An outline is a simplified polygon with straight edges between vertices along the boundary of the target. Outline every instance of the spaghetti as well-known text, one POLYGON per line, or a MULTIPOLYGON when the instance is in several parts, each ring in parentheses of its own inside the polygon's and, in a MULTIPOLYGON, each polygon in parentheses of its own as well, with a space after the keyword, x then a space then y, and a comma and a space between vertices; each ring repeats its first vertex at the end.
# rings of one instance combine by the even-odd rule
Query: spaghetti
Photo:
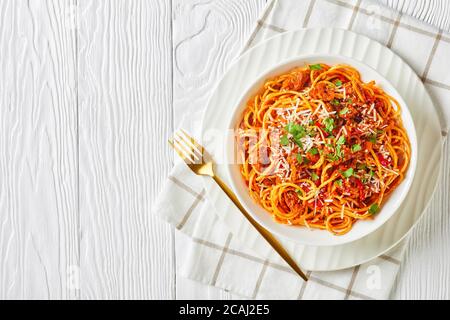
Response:
POLYGON ((242 175, 248 187, 250 195, 266 209, 278 223, 305 226, 309 228, 324 229, 336 235, 346 234, 357 220, 371 219, 379 210, 385 199, 401 183, 408 166, 411 152, 409 139, 403 126, 398 102, 376 85, 374 81, 364 83, 356 69, 347 65, 328 65, 321 63, 295 69, 266 81, 262 89, 247 103, 238 132, 238 141, 242 175))

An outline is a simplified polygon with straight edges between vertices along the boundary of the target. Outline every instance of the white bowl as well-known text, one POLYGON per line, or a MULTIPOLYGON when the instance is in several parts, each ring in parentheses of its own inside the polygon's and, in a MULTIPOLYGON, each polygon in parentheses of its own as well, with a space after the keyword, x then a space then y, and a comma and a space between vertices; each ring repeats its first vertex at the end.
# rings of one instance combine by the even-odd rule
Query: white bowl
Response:
POLYGON ((374 80, 378 86, 398 101, 402 110, 401 116, 411 144, 411 156, 410 163, 403 181, 394 191, 383 204, 380 210, 373 219, 357 221, 349 232, 343 235, 337 236, 325 230, 311 229, 300 226, 293 226, 281 224, 274 221, 270 213, 250 197, 246 186, 239 170, 239 164, 235 164, 233 151, 235 142, 233 135, 229 135, 227 140, 226 153, 227 164, 226 169, 233 190, 244 207, 259 224, 274 234, 305 245, 316 246, 334 246, 354 241, 372 233, 392 217, 407 195, 415 173, 417 160, 417 143, 415 127, 411 115, 405 102, 388 80, 381 76, 377 71, 365 64, 351 58, 337 55, 303 55, 289 60, 261 74, 246 90, 235 109, 228 127, 231 131, 237 128, 242 117, 243 112, 249 99, 255 95, 267 79, 288 71, 294 68, 307 64, 324 63, 329 65, 340 64, 346 64, 354 67, 359 71, 364 82, 374 80))

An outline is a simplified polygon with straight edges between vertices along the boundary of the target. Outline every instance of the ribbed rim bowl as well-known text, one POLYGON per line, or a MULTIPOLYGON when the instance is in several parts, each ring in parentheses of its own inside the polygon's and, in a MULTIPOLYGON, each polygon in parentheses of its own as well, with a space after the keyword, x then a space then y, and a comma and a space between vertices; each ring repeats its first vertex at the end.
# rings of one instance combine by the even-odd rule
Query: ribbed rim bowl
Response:
POLYGON ((349 232, 340 236, 336 236, 325 230, 309 229, 305 227, 284 225, 274 221, 270 213, 250 197, 246 186, 239 170, 239 164, 234 164, 234 154, 235 142, 234 135, 228 135, 226 149, 226 173, 231 183, 231 187, 244 207, 259 224, 274 234, 301 244, 313 246, 334 246, 355 241, 375 231, 390 219, 396 212, 405 198, 413 181, 417 163, 417 145, 416 132, 410 112, 404 100, 390 82, 371 67, 355 59, 339 55, 324 54, 316 55, 302 55, 281 63, 267 71, 262 72, 256 79, 245 91, 236 106, 227 127, 231 130, 237 129, 248 100, 257 93, 267 79, 304 65, 309 64, 323 63, 331 65, 340 64, 346 64, 355 68, 359 71, 364 82, 374 80, 379 87, 397 100, 401 107, 401 117, 411 143, 411 156, 410 163, 403 181, 399 185, 386 200, 374 219, 357 221, 349 232))

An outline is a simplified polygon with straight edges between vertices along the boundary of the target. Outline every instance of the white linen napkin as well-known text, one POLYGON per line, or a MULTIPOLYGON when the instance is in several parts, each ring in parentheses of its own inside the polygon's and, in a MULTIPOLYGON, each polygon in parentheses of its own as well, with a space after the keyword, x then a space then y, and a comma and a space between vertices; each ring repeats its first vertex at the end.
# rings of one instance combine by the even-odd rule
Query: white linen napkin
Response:
MULTIPOLYGON (((177 159, 176 163, 155 204, 153 212, 172 224, 190 239, 189 250, 185 252, 179 274, 188 278, 225 289, 244 297, 263 299, 384 299, 388 298, 403 256, 406 239, 389 252, 362 265, 343 270, 328 272, 308 272, 311 281, 303 282, 265 243, 244 219, 241 223, 245 236, 237 238, 219 218, 215 208, 205 197, 204 181, 211 188, 217 187, 206 178, 197 176, 190 171, 184 163, 177 159), (257 240, 259 249, 255 250, 257 240)), ((349 29, 365 35, 386 45, 403 57, 421 76, 438 104, 450 99, 450 73, 444 71, 450 69, 450 36, 412 18, 368 1, 312 0, 307 1, 287 0, 269 2, 242 52, 260 42, 279 33, 304 27, 336 27, 349 29)), ((199 124, 193 122, 194 117, 185 119, 182 127, 195 136, 198 132, 199 124)), ((447 135, 446 119, 450 119, 450 107, 442 113, 442 134, 447 135)), ((238 209, 227 215, 235 215, 237 219, 243 219, 238 209)), ((289 244, 288 251, 295 252, 295 244, 289 244)))

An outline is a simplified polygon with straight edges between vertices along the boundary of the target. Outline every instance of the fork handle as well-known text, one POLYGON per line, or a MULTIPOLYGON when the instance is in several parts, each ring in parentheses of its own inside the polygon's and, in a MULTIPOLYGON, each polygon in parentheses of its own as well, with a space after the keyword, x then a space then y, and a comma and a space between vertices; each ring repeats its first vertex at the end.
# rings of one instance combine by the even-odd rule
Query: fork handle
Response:
POLYGON ((303 280, 308 281, 307 277, 276 238, 267 230, 257 223, 251 216, 244 208, 239 201, 236 196, 231 190, 218 176, 214 175, 213 178, 220 187, 227 195, 234 204, 235 204, 245 217, 260 234, 273 248, 290 267, 300 276, 303 280))

